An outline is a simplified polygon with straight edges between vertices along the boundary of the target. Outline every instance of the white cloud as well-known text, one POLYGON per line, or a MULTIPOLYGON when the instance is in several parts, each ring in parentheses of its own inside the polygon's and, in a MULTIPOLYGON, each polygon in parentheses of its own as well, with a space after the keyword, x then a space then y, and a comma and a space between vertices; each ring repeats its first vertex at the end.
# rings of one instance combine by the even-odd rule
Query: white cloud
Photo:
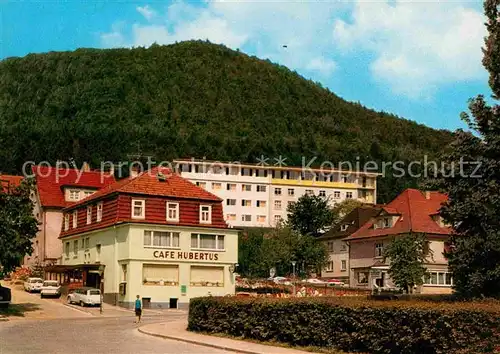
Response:
POLYGON ((320 72, 319 73, 324 76, 328 76, 333 73, 336 69, 337 65, 334 61, 327 59, 323 57, 316 57, 318 58, 313 58, 306 67, 307 70, 320 72))
POLYGON ((135 9, 148 20, 149 20, 156 16, 156 12, 147 5, 142 7, 140 6, 139 6, 135 9))
POLYGON ((394 91, 412 97, 428 96, 440 85, 459 81, 474 80, 484 76, 481 64, 481 46, 486 33, 483 25, 484 19, 481 13, 457 3, 445 3, 411 2, 398 0, 394 2, 380 2, 374 3, 359 1, 355 5, 350 23, 344 20, 337 20, 334 26, 334 39, 347 52, 366 50, 376 55, 370 66, 371 71, 378 80, 389 84, 394 91))

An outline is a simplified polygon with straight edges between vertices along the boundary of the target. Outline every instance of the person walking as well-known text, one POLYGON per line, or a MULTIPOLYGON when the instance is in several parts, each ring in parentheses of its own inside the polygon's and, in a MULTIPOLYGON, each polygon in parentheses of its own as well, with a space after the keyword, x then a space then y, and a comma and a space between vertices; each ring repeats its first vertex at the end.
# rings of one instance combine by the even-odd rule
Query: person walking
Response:
POLYGON ((135 301, 135 309, 136 321, 133 323, 140 323, 141 319, 142 311, 142 305, 139 294, 137 297, 135 301))

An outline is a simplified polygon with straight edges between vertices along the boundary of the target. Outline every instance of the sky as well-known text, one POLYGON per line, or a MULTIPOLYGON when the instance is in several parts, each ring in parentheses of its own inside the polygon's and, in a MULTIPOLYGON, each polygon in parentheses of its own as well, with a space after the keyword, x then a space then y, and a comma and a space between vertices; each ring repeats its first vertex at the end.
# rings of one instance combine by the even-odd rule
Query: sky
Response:
POLYGON ((352 0, 270 1, 151 1, 103 0, 73 1, 69 0, 7 1, 0 1, 0 59, 43 52, 74 50, 81 47, 105 48, 149 46, 153 43, 168 44, 191 39, 206 39, 288 67, 308 79, 314 80, 346 100, 358 102, 370 108, 391 113, 435 128, 453 130, 466 127, 459 117, 462 111, 467 110, 467 101, 479 94, 490 96, 487 73, 481 64, 483 40, 486 33, 481 1, 352 0))

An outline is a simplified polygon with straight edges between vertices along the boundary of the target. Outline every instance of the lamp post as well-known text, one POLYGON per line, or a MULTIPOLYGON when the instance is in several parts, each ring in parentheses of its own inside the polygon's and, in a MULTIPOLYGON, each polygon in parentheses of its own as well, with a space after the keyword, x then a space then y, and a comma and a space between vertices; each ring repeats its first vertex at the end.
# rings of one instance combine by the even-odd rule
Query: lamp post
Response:
POLYGON ((291 263, 293 268, 293 296, 296 296, 295 278, 295 271, 296 261, 292 261, 291 263))

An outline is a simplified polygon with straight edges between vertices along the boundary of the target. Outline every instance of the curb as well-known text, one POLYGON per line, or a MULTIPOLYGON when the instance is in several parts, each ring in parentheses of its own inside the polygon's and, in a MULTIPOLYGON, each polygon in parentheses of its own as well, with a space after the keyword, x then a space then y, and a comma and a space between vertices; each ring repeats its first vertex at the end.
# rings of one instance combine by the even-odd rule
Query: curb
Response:
POLYGON ((61 304, 66 307, 82 313, 84 313, 90 316, 95 317, 92 313, 86 311, 72 306, 67 304, 63 304, 65 303, 61 304))
POLYGON ((138 327, 138 331, 143 334, 161 338, 165 339, 174 340, 191 344, 202 346, 228 351, 245 354, 263 354, 262 352, 258 352, 245 350, 241 349, 236 349, 232 347, 228 347, 223 345, 212 344, 196 340, 187 339, 179 337, 172 336, 149 332, 138 327))

